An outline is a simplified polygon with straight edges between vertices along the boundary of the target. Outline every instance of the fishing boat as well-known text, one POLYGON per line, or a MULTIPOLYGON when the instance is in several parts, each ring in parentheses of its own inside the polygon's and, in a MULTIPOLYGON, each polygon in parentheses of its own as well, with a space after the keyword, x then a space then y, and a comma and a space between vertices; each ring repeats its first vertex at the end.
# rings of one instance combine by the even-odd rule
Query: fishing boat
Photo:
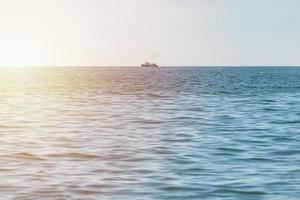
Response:
POLYGON ((155 63, 153 63, 147 62, 146 59, 144 64, 141 64, 142 67, 160 67, 155 63))

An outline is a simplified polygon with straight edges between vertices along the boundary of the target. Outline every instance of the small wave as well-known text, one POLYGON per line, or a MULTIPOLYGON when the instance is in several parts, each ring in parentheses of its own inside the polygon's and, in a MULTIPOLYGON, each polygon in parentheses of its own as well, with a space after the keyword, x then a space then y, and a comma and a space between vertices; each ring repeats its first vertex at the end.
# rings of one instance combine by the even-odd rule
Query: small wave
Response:
POLYGON ((300 120, 287 120, 285 121, 273 121, 270 123, 275 124, 280 124, 278 125, 283 124, 300 124, 300 120))
POLYGON ((238 160, 242 161, 251 162, 258 162, 256 163, 261 162, 268 162, 273 163, 271 162, 276 162, 277 160, 269 158, 263 157, 249 157, 247 158, 239 158, 238 160))
POLYGON ((246 190, 248 191, 242 190, 233 189, 227 188, 228 189, 224 188, 218 188, 213 191, 214 194, 221 194, 225 195, 234 194, 244 195, 251 196, 249 195, 257 196, 266 195, 267 193, 263 191, 252 191, 246 190))
POLYGON ((93 154, 81 153, 77 152, 74 152, 70 153, 56 153, 46 155, 49 157, 64 158, 71 158, 86 159, 95 159, 99 157, 98 155, 93 154))
POLYGON ((142 120, 137 120, 133 121, 133 123, 144 124, 150 125, 153 124, 153 125, 158 124, 162 124, 163 122, 159 120, 144 119, 140 119, 142 120))
POLYGON ((0 129, 11 129, 18 128, 21 126, 7 125, 0 125, 0 129))
POLYGON ((14 156, 13 157, 20 159, 27 160, 33 160, 40 161, 45 160, 45 159, 39 156, 29 153, 16 153, 12 155, 14 156))
POLYGON ((274 103, 278 101, 271 99, 263 99, 262 102, 270 103, 274 103))
POLYGON ((197 187, 193 187, 181 186, 167 186, 160 188, 164 191, 169 192, 184 191, 185 192, 190 191, 197 191, 201 190, 197 187))
POLYGON ((296 155, 300 155, 300 150, 284 150, 282 151, 277 151, 273 153, 274 155, 283 156, 289 156, 296 155))
POLYGON ((263 111, 270 112, 282 111, 280 109, 272 108, 264 108, 263 111))
POLYGON ((83 196, 90 195, 94 195, 99 193, 99 188, 98 191, 85 189, 72 189, 69 191, 73 191, 72 192, 77 194, 80 195, 85 195, 83 196))
POLYGON ((220 147, 216 149, 219 150, 223 152, 240 153, 246 151, 242 149, 233 148, 229 147, 220 147))

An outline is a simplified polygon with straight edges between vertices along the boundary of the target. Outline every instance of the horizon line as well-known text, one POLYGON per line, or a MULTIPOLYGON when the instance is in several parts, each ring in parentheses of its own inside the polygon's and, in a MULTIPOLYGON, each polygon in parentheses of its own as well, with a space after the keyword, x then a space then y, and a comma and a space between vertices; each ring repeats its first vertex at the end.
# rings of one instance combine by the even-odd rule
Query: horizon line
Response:
MULTIPOLYGON (((1 66, 0 64, 0 68, 17 67, 15 68, 21 67, 19 68, 26 67, 38 68, 49 67, 137 67, 137 68, 142 66, 136 65, 27 65, 21 66, 23 65, 9 66, 11 65, 5 66, 1 66)), ((162 67, 300 67, 300 65, 162 65, 157 68, 162 67)))

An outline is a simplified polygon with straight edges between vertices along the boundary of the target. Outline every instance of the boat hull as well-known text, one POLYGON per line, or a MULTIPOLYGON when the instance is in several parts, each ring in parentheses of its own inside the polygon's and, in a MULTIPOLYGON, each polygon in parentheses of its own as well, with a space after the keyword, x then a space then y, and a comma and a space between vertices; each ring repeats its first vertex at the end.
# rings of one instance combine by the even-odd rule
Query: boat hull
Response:
POLYGON ((140 66, 145 67, 159 67, 159 66, 155 64, 147 65, 143 64, 140 66))

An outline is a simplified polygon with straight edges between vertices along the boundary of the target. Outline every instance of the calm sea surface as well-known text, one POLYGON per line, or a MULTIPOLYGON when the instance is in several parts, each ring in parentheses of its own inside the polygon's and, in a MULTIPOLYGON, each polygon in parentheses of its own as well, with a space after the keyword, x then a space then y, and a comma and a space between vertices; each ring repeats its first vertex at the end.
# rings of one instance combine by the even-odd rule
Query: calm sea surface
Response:
POLYGON ((289 200, 300 199, 300 68, 217 68, 159 68, 116 67, 112 68, 61 68, 23 69, 16 70, 3 68, 0 71, 0 199, 115 199, 130 200, 175 199, 244 200, 289 200))

